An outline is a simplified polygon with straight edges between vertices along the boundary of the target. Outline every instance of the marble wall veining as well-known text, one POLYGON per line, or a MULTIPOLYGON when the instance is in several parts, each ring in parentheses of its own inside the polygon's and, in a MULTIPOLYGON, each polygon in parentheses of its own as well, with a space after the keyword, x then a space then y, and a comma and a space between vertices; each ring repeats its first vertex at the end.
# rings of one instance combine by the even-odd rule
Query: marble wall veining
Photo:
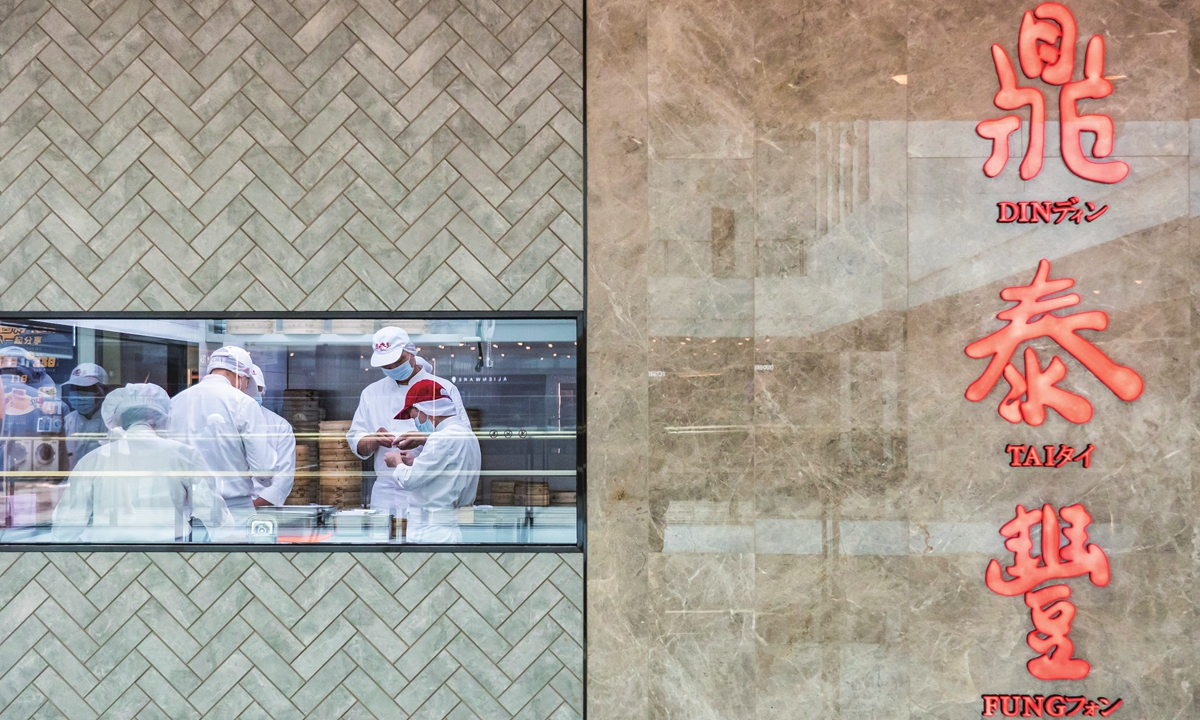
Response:
POLYGON ((1116 121, 1115 157, 1130 164, 1129 178, 1111 186, 1071 175, 1061 158, 1057 88, 1025 79, 1049 98, 1045 164, 1028 182, 1016 174, 1028 138, 1016 133, 1005 171, 991 180, 981 172, 991 144, 975 133, 976 122, 1005 115, 991 103, 997 80, 989 47, 1001 42, 1015 62, 1022 13, 1036 3, 668 0, 593 0, 587 4, 589 437, 588 709, 593 718, 950 719, 980 717, 982 694, 1081 695, 1124 700, 1116 718, 1195 718, 1200 655, 1197 650, 1197 471, 1196 233, 1200 231, 1200 79, 1193 57, 1200 46, 1200 3, 1069 0, 1079 27, 1077 79, 1089 37, 1104 36, 1113 95, 1080 105, 1116 121), (965 346, 1001 328, 1002 288, 1030 283, 1041 258, 1052 261, 1052 276, 1075 278, 1080 310, 1107 312, 1108 329, 1082 333, 1146 380, 1142 397, 1125 403, 1049 338, 1032 341, 1043 366, 1057 354, 1069 370, 1061 386, 1090 400, 1095 417, 1077 426, 1051 411, 1043 425, 1010 424, 996 412, 1008 386, 1003 380, 981 403, 963 396, 987 362, 966 357, 965 346), (1019 505, 1084 503, 1094 518, 1090 538, 1106 552, 1113 576, 1107 587, 1072 579, 1074 653, 1092 663, 1086 680, 1045 682, 1029 675, 1031 617, 1021 597, 1000 597, 983 583, 989 559, 1010 563, 999 530, 1019 505), (1110 209, 1092 223, 997 224, 998 201, 1065 200, 1072 195, 1110 209), (1011 468, 1008 444, 1095 446, 1091 467, 1011 468))

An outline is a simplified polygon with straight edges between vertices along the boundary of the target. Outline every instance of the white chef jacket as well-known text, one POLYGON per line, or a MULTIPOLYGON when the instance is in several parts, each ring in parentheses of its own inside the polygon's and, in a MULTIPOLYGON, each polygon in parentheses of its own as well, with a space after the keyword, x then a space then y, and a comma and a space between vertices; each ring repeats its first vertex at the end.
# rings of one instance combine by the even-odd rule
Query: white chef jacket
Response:
POLYGON ((170 437, 196 449, 216 477, 219 495, 234 506, 241 506, 250 501, 254 489, 253 478, 258 478, 265 485, 270 485, 275 474, 273 463, 274 454, 268 441, 261 408, 255 400, 236 388, 223 375, 209 374, 198 383, 176 395, 172 400, 168 424, 170 437))
POLYGON ((82 457, 68 477, 68 486, 54 512, 51 536, 55 542, 76 542, 87 533, 89 542, 169 542, 188 539, 191 530, 190 518, 199 517, 209 529, 233 522, 224 502, 214 491, 215 482, 198 451, 182 443, 159 437, 148 425, 138 424, 127 429, 120 438, 104 445, 82 457))
POLYGON ((387 509, 397 507, 397 502, 406 500, 408 505, 408 524, 407 537, 409 542, 445 543, 462 541, 453 512, 458 508, 473 505, 476 495, 481 464, 480 445, 469 425, 452 416, 438 424, 412 465, 399 465, 390 476, 380 475, 372 491, 371 508, 387 509))
MULTIPOLYGON (((422 380, 432 380, 448 390, 455 407, 456 418, 469 427, 469 422, 458 388, 449 381, 421 369, 405 385, 385 377, 364 388, 350 428, 346 435, 351 451, 360 458, 366 458, 358 453, 357 447, 362 438, 382 427, 393 435, 398 436, 405 432, 416 432, 416 426, 413 420, 398 420, 394 417, 403 409, 409 387, 422 380)), ((383 447, 376 450, 374 465, 377 476, 391 475, 393 471, 384 461, 384 454, 394 448, 383 447)))
POLYGON ((283 506, 293 487, 296 467, 295 438, 292 426, 283 418, 263 406, 261 409, 267 441, 272 450, 274 474, 269 484, 263 484, 258 477, 254 479, 255 496, 265 499, 275 506, 283 506))
POLYGON ((73 410, 65 416, 63 424, 68 463, 68 469, 73 469, 82 457, 99 447, 107 439, 108 429, 104 422, 99 407, 90 419, 73 410))

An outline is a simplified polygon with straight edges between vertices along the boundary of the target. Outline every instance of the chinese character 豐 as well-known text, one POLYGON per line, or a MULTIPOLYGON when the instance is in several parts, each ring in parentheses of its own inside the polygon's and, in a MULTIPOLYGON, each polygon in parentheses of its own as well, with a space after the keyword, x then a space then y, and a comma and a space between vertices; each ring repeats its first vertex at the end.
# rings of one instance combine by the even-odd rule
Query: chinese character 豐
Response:
MULTIPOLYGON (((1105 184, 1117 183, 1127 176, 1130 167, 1122 161, 1097 162, 1087 157, 1083 150, 1082 133, 1096 136, 1091 152, 1094 158, 1106 158, 1111 154, 1115 140, 1115 126, 1109 116, 1079 113, 1078 100, 1101 99, 1113 94, 1113 85, 1104 77, 1105 41, 1099 34, 1089 40, 1085 54, 1083 79, 1073 81, 1077 24, 1072 12, 1059 2, 1045 2, 1024 14, 1018 40, 1018 57, 1023 74, 1030 79, 1040 79, 1047 84, 1060 86, 1059 101, 1061 155, 1068 169, 1081 178, 1105 184)), ((994 98, 994 105, 1003 110, 1015 110, 1026 106, 1030 108, 1029 144, 1019 170, 1024 181, 1034 178, 1041 170, 1045 151, 1046 102, 1040 90, 1033 87, 1019 87, 1014 65, 1001 45, 993 44, 991 50, 1000 87, 994 98)), ((992 140, 992 152, 984 166, 985 176, 996 177, 1008 163, 1010 135, 1020 129, 1022 120, 1016 114, 983 121, 976 126, 977 135, 992 140)))
POLYGON ((1064 316, 1054 315, 1053 311, 1077 305, 1082 299, 1075 293, 1054 297, 1050 296, 1074 286, 1074 280, 1069 278, 1049 279, 1050 262, 1042 258, 1031 285, 1008 287, 1001 291, 1001 298, 1018 304, 997 314, 997 318, 1008 322, 1005 327, 967 346, 964 352, 971 358, 980 359, 990 357, 989 363, 979 378, 970 384, 966 392, 967 400, 980 402, 990 393, 1002 375, 1011 387, 999 406, 999 414, 1010 422, 1040 425, 1046 420, 1046 408, 1054 409, 1067 420, 1081 425, 1092 418, 1092 406, 1085 398, 1058 387, 1057 383, 1066 377, 1067 367, 1056 355, 1044 370, 1033 348, 1026 347, 1024 355, 1024 374, 1012 364, 1012 358, 1021 342, 1049 337, 1088 369, 1118 397, 1130 402, 1141 395, 1145 384, 1139 374, 1130 368, 1116 364, 1095 345, 1077 333, 1081 330, 1105 330, 1109 321, 1103 311, 1088 311, 1064 316))
POLYGON ((1069 600, 1072 590, 1065 584, 1037 587, 1048 581, 1086 576, 1098 587, 1106 586, 1110 579, 1109 562, 1102 549, 1088 541, 1087 527, 1093 520, 1085 508, 1078 504, 1063 507, 1057 515, 1052 506, 1046 503, 1041 509, 1029 510, 1018 504, 1015 518, 1004 525, 999 532, 1006 538, 1005 547, 1013 553, 1014 563, 1004 568, 994 559, 989 562, 985 577, 987 588, 1007 598, 1023 594, 1035 628, 1027 636, 1027 643, 1039 655, 1026 663, 1030 674, 1042 680, 1077 680, 1087 676, 1091 668, 1087 661, 1073 657, 1074 646, 1068 635, 1077 610, 1069 600), (1033 555, 1033 528, 1040 524, 1040 555, 1033 555), (1059 515, 1068 526, 1061 529, 1059 515), (1066 545, 1060 544, 1063 537, 1068 541, 1066 545))

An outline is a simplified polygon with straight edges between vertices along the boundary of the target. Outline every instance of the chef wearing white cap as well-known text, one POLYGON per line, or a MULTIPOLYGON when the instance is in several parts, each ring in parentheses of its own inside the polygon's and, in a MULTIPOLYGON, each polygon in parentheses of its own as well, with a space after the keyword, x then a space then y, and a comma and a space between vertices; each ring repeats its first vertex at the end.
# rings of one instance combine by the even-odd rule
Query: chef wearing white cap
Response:
POLYGON ((223 502, 213 489, 215 481, 198 452, 192 446, 157 436, 155 429, 165 425, 172 403, 165 390, 154 384, 131 384, 108 393, 99 412, 107 426, 119 433, 120 438, 83 456, 69 476, 67 488, 54 512, 51 538, 58 542, 77 542, 88 532, 88 542, 168 542, 190 539, 191 517, 198 517, 209 528, 221 527, 232 520, 223 502))
MULTIPOLYGON (((408 503, 407 542, 441 544, 462 542, 461 533, 457 525, 455 509, 472 505, 475 499, 481 464, 480 445, 470 425, 458 419, 454 403, 445 387, 431 391, 433 398, 411 404, 418 430, 429 435, 419 455, 404 451, 388 451, 385 456, 386 465, 396 468, 392 477, 396 491, 405 495, 408 503)), ((387 503, 378 490, 372 497, 372 507, 387 503)))
POLYGON ((254 513, 254 478, 269 486, 274 476, 273 453, 267 440, 261 408, 251 395, 254 382, 251 376, 252 361, 249 354, 241 348, 226 346, 212 352, 208 359, 208 373, 201 381, 177 394, 172 400, 168 425, 170 436, 196 449, 217 477, 219 493, 228 506, 237 524, 241 527, 254 513))
POLYGON ((458 390, 452 383, 431 373, 426 362, 417 356, 415 346, 402 328, 388 326, 383 328, 374 335, 371 365, 381 369, 385 377, 364 388, 350 428, 346 437, 352 451, 360 458, 375 457, 374 466, 378 477, 392 474, 384 460, 384 454, 393 448, 399 435, 417 429, 411 419, 397 419, 396 415, 405 405, 409 388, 422 380, 430 380, 447 390, 458 418, 469 427, 469 421, 458 390))
POLYGON ((94 363, 82 363, 72 371, 67 381, 63 384, 61 396, 72 411, 65 416, 63 424, 68 465, 68 469, 72 469, 84 455, 99 447, 109 433, 100 410, 107 391, 108 374, 103 367, 94 363))
MULTIPOLYGON (((285 419, 265 407, 261 407, 264 429, 267 441, 273 452, 272 465, 275 473, 268 485, 256 478, 254 482, 254 497, 256 506, 270 505, 283 506, 293 487, 296 466, 295 439, 293 428, 285 419)), ((255 400, 261 405, 266 388, 265 377, 258 365, 252 365, 251 372, 256 388, 255 400)))

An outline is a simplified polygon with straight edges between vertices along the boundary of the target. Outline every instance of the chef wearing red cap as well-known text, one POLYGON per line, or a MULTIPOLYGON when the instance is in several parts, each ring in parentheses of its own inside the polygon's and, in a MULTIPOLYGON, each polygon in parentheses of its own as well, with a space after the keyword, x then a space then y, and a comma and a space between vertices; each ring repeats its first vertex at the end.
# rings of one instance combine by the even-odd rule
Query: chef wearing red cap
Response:
POLYGON ((463 541, 457 522, 457 509, 474 504, 481 464, 481 455, 478 441, 470 426, 458 419, 452 399, 446 389, 427 380, 414 386, 410 391, 404 408, 399 415, 414 421, 420 431, 428 436, 427 443, 413 451, 391 451, 385 454, 385 462, 396 471, 390 476, 380 475, 372 494, 372 508, 395 508, 402 505, 407 507, 409 543, 451 544, 463 541))

